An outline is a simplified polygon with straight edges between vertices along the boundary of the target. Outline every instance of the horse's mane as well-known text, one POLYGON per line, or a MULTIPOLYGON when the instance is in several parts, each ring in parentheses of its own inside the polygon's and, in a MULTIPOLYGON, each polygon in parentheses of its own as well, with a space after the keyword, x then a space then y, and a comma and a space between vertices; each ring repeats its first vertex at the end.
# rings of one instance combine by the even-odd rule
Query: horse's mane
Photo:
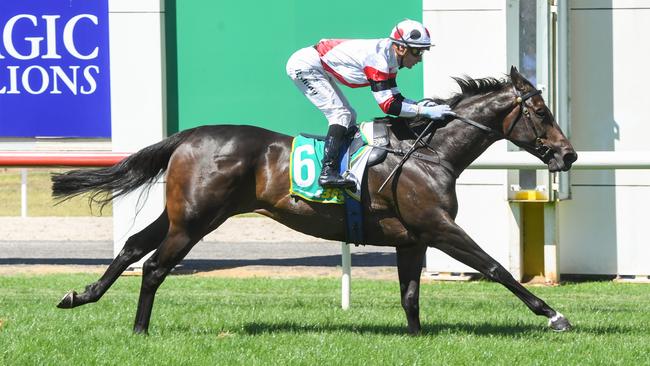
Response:
MULTIPOLYGON (((453 109, 463 100, 469 97, 499 90, 510 83, 510 79, 508 78, 499 79, 492 77, 474 79, 466 76, 464 77, 452 77, 461 88, 461 92, 454 94, 449 99, 433 98, 426 98, 423 100, 430 100, 438 104, 447 104, 453 109)), ((394 117, 386 116, 373 119, 376 121, 384 121, 388 122, 395 119, 400 120, 406 120, 408 124, 421 124, 425 118, 421 117, 410 118, 408 117, 394 117)))
POLYGON ((461 89, 461 92, 455 94, 448 99, 432 98, 433 101, 438 104, 446 104, 453 108, 466 98, 472 96, 486 93, 500 90, 511 81, 508 79, 499 79, 492 77, 473 79, 466 76, 464 77, 452 77, 457 83, 461 89))

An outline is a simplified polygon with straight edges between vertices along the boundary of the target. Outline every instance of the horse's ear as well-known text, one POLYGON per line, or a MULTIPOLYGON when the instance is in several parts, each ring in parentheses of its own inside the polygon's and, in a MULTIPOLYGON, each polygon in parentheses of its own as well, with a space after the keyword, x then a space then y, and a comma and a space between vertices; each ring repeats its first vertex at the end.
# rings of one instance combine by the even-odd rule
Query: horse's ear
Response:
POLYGON ((529 84, 527 80, 520 74, 517 68, 513 65, 511 67, 510 73, 510 77, 513 84, 518 90, 524 90, 527 84, 528 85, 529 84))

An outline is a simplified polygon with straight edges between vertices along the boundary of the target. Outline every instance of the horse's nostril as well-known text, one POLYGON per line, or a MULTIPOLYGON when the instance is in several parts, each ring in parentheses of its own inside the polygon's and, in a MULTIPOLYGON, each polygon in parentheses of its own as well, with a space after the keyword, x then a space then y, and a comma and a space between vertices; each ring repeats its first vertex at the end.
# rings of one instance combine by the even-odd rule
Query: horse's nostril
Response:
POLYGON ((578 157, 576 152, 569 152, 564 155, 563 159, 565 163, 565 164, 570 165, 576 161, 578 157))

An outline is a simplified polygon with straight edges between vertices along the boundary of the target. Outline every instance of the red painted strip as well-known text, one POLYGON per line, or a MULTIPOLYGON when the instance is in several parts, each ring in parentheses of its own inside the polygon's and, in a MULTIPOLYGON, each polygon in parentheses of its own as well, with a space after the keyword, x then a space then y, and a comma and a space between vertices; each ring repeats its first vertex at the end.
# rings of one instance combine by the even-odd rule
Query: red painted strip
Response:
POLYGON ((321 59, 321 63, 326 71, 333 75, 333 76, 343 84, 349 87, 354 88, 365 87, 370 85, 369 83, 357 84, 350 83, 347 81, 339 74, 328 65, 324 62, 321 59))
POLYGON ((111 166, 118 163, 130 155, 129 153, 76 153, 54 152, 6 152, 0 152, 0 166, 24 167, 31 166, 62 166, 85 167, 92 167, 111 166))

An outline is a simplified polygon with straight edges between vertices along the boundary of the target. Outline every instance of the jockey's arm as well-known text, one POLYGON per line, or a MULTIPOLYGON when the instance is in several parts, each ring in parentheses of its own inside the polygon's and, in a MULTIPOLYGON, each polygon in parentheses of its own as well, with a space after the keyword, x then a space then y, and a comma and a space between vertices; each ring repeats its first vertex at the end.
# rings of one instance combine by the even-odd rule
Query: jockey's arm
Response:
POLYGON ((374 98, 384 113, 391 115, 403 117, 413 117, 417 115, 419 107, 414 101, 404 98, 401 94, 396 83, 396 74, 391 74, 379 71, 371 67, 365 67, 364 72, 369 82, 374 98))
POLYGON ((370 85, 375 99, 382 111, 386 114, 403 117, 414 117, 418 114, 419 108, 416 102, 409 99, 404 98, 395 84, 393 79, 393 88, 383 89, 382 83, 374 83, 370 80, 370 85))
POLYGON ((365 68, 366 73, 374 97, 382 111, 387 114, 402 117, 414 117, 420 115, 436 120, 441 120, 448 116, 455 116, 455 114, 448 105, 435 105, 435 103, 428 104, 428 103, 419 104, 402 96, 396 84, 395 74, 389 74, 375 71, 370 73, 365 68))
POLYGON ((425 103, 419 104, 411 100, 404 98, 399 92, 393 78, 385 82, 376 83, 370 80, 370 85, 374 96, 381 109, 388 114, 403 117, 414 117, 420 115, 436 120, 441 120, 448 116, 455 116, 456 114, 452 111, 448 105, 437 105, 434 103, 425 103), (391 88, 386 83, 393 85, 391 88))

